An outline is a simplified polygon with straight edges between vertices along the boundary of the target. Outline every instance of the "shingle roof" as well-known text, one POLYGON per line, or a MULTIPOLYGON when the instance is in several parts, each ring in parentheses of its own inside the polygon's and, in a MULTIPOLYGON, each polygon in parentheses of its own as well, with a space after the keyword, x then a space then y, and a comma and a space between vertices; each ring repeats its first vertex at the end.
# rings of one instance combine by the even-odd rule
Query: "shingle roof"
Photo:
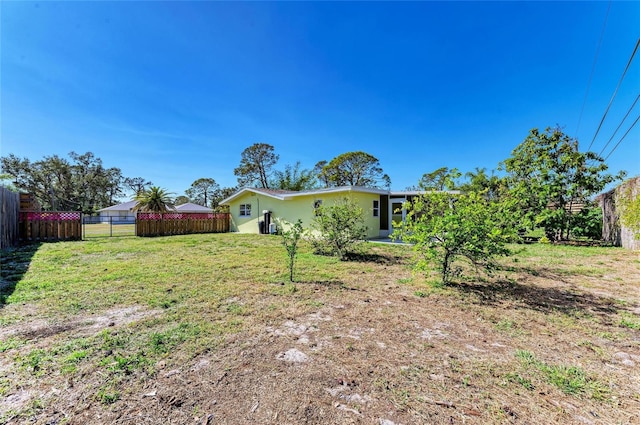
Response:
POLYGON ((104 211, 130 211, 137 205, 137 201, 133 200, 134 201, 130 201, 115 205, 98 210, 99 212, 104 211))
POLYGON ((175 209, 176 210, 180 212, 205 212, 209 213, 214 211, 212 209, 204 206, 192 203, 187 203, 176 206, 175 209))

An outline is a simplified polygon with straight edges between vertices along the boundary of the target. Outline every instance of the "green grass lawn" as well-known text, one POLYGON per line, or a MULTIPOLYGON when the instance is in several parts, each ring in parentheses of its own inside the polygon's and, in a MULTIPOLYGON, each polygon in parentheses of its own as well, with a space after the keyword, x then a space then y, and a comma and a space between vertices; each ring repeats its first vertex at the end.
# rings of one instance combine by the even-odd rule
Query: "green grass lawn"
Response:
POLYGON ((0 362, 0 398, 8 397, 0 417, 11 423, 57 416, 61 421, 82 422, 83 414, 99 415, 109 423, 141 409, 157 419, 170 416, 175 423, 199 418, 213 408, 225 423, 300 423, 324 423, 318 412, 329 423, 349 423, 355 417, 373 423, 391 410, 400 423, 447 422, 449 417, 471 423, 503 423, 517 416, 535 423, 569 423, 592 411, 611 421, 631 420, 640 399, 640 389, 626 377, 630 372, 615 356, 640 356, 640 322, 637 309, 640 298, 640 260, 634 253, 615 248, 538 245, 514 245, 515 256, 504 260, 496 276, 472 275, 447 288, 432 283, 438 274, 423 276, 411 272, 409 247, 370 243, 360 261, 340 261, 335 258, 314 255, 304 243, 296 265, 296 285, 287 282, 286 255, 278 237, 265 235, 214 234, 149 238, 115 237, 27 246, 2 252, 0 308, 0 353, 9 362, 0 362), (306 369, 286 368, 275 354, 289 343, 313 357, 306 369), (170 403, 151 408, 140 394, 153 393, 172 387, 176 398, 188 387, 190 405, 170 403), (358 403, 325 390, 346 376, 353 376, 357 386, 342 387, 372 401, 358 403), (249 392, 264 384, 267 375, 274 384, 260 393, 259 408, 233 391, 249 392), (166 370, 179 369, 185 383, 169 381, 166 370), (207 398, 215 388, 217 407, 205 407, 207 398), (234 416, 233 410, 246 402, 247 417, 234 416), (299 329, 311 343, 301 343, 293 329, 299 329), (284 396, 289 410, 277 410, 284 396), (209 367, 192 373, 205 359, 209 367), (292 407, 309 403, 309 412, 292 407), (233 385, 222 388, 225 379, 233 379, 233 385), (15 401, 19 394, 27 394, 21 402, 15 401))
POLYGON ((135 236, 135 224, 121 224, 113 223, 115 224, 103 223, 93 223, 89 224, 83 224, 83 237, 86 238, 102 237, 121 236, 135 236))

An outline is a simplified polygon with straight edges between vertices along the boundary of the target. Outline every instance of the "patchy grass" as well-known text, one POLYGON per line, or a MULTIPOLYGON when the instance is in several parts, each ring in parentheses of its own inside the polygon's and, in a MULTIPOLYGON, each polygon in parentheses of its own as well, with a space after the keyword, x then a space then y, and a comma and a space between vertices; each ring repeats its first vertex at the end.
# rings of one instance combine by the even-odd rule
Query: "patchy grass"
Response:
MULTIPOLYGON (((525 350, 518 350, 515 354, 525 367, 526 373, 531 373, 531 369, 541 372, 547 382, 557 387, 566 394, 579 395, 587 394, 591 397, 598 400, 602 400, 606 399, 609 393, 609 388, 598 380, 588 377, 584 371, 579 367, 575 366, 555 365, 550 365, 536 358, 534 354, 525 350)), ((521 383, 530 390, 534 388, 529 379, 523 379, 521 383), (531 384, 525 386, 524 382, 531 384)))
POLYGON ((296 286, 287 283, 286 254, 277 237, 225 234, 145 238, 114 238, 23 247, 2 252, 0 280, 0 421, 9 423, 40 422, 98 423, 131 421, 189 423, 215 417, 216 423, 437 423, 577 423, 587 419, 612 423, 639 423, 640 388, 634 377, 640 362, 640 277, 637 254, 616 248, 539 245, 516 245, 517 256, 504 259, 493 277, 475 276, 444 287, 435 276, 412 273, 408 246, 369 243, 364 252, 346 261, 314 255, 308 245, 302 243, 296 266, 296 286))

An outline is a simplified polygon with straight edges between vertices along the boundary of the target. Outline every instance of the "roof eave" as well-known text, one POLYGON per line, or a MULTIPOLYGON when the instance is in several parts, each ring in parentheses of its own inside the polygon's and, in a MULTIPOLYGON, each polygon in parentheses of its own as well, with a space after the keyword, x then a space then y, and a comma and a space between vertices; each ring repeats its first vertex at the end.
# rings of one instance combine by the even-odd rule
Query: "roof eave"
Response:
POLYGON ((219 205, 227 205, 235 199, 241 196, 245 193, 248 192, 257 194, 262 195, 276 199, 283 200, 286 198, 281 195, 267 193, 256 189, 250 188, 243 188, 229 197, 221 201, 219 205))

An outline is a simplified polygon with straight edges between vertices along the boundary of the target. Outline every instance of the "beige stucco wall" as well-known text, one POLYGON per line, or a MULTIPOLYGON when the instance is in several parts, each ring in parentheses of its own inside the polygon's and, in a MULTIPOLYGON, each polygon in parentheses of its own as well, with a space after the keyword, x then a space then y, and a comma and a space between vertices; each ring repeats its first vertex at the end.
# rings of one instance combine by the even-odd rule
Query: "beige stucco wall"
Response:
POLYGON ((365 221, 368 231, 367 238, 376 238, 380 236, 380 228, 379 217, 373 217, 373 200, 379 200, 380 195, 372 193, 329 193, 295 197, 287 200, 281 200, 262 194, 248 192, 230 202, 231 222, 231 231, 243 233, 259 233, 259 227, 258 222, 263 219, 262 210, 269 210, 272 214, 272 221, 283 220, 292 224, 301 218, 304 227, 309 228, 314 216, 314 201, 321 200, 324 206, 329 206, 346 196, 358 203, 365 213, 365 221), (251 217, 241 217, 239 214, 241 204, 251 204, 251 217))

